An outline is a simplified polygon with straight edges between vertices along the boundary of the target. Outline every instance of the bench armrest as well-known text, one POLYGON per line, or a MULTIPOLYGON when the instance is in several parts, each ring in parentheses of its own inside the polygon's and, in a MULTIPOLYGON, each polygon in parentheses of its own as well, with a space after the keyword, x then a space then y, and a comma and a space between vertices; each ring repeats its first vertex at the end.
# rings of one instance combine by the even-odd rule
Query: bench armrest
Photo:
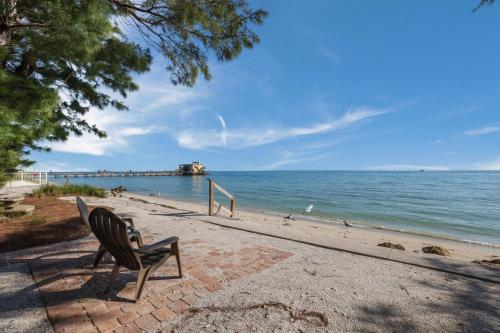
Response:
POLYGON ((136 252, 141 253, 147 253, 147 252, 152 250, 170 245, 171 245, 178 242, 179 238, 175 236, 163 240, 149 245, 147 245, 135 250, 136 252))
POLYGON ((128 223, 132 228, 135 228, 135 226, 132 218, 130 217, 120 217, 120 219, 124 222, 128 223))

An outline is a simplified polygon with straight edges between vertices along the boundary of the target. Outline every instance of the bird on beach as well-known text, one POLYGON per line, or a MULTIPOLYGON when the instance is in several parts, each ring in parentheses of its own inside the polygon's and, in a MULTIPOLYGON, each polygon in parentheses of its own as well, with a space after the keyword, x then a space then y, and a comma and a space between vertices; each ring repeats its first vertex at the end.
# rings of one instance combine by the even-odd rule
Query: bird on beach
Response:
POLYGON ((313 209, 314 205, 310 204, 305 210, 304 213, 311 213, 312 209, 313 209))
POLYGON ((351 227, 353 226, 349 224, 349 222, 348 224, 346 220, 343 220, 344 225, 347 227, 351 227))

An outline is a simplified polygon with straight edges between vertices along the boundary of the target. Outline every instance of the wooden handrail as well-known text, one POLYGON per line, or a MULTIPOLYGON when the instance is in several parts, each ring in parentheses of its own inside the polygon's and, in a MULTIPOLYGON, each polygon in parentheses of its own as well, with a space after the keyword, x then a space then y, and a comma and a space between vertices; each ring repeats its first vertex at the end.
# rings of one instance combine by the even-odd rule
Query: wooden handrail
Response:
POLYGON ((208 178, 209 186, 209 210, 208 215, 212 216, 217 214, 221 209, 228 213, 233 218, 236 214, 236 199, 234 196, 212 180, 212 179, 208 178), (231 203, 230 205, 230 209, 228 209, 215 200, 214 190, 216 189, 229 199, 231 203), (214 206, 217 205, 217 210, 218 211, 214 212, 214 206))

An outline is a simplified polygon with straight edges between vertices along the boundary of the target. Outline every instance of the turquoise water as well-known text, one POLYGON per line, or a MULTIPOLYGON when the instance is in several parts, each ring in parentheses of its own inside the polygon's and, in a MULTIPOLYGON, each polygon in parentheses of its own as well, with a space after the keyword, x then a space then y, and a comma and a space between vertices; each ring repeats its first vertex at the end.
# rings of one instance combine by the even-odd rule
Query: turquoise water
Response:
MULTIPOLYGON (((500 245, 500 172, 386 172, 364 171, 267 171, 265 172, 212 172, 210 177, 237 197, 239 207, 284 213, 301 214, 309 204, 315 205, 310 215, 320 219, 344 219, 368 225, 392 229, 428 234, 457 239, 490 243, 500 245)), ((113 177, 79 178, 69 179, 73 183, 85 183, 100 186, 107 189, 121 185, 131 192, 160 195, 164 197, 185 199, 200 202, 207 202, 208 184, 207 177, 113 177)), ((64 182, 64 179, 58 178, 51 181, 64 182)))

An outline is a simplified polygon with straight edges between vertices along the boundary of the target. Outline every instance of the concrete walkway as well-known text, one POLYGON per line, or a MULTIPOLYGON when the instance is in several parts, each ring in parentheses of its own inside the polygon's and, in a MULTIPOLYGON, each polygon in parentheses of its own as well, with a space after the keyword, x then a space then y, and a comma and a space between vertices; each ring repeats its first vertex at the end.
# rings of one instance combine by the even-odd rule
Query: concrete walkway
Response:
POLYGON ((5 187, 10 188, 24 187, 35 186, 35 187, 39 185, 34 183, 25 181, 20 181, 16 180, 14 181, 10 181, 6 183, 5 187))
POLYGON ((0 267, 0 332, 29 332, 46 333, 53 332, 52 326, 49 321, 41 298, 32 278, 28 265, 25 263, 9 264, 0 267))
POLYGON ((13 183, 11 187, 8 182, 4 187, 0 188, 0 196, 6 196, 13 195, 11 196, 22 195, 30 194, 34 191, 33 190, 41 186, 32 183, 17 181, 13 181, 13 183))

